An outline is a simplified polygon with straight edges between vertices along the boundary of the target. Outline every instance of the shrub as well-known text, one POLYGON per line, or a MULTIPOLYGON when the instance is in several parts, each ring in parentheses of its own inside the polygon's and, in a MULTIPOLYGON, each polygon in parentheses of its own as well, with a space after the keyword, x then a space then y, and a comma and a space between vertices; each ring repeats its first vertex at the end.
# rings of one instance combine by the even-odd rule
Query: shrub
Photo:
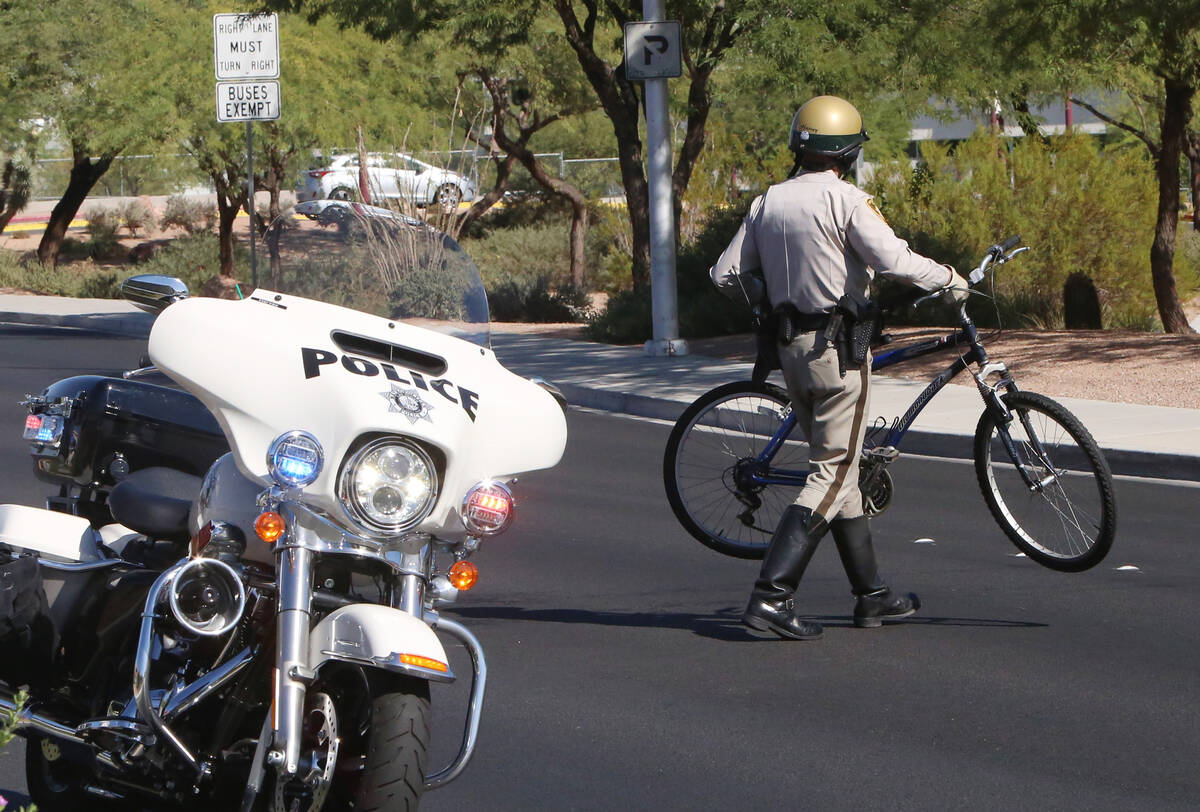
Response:
MULTIPOLYGON (((147 261, 137 267, 136 274, 158 274, 177 278, 183 281, 193 293, 198 293, 205 282, 219 273, 220 266, 218 237, 212 234, 196 234, 172 240, 167 243, 147 261)), ((239 243, 235 243, 234 268, 249 269, 249 251, 239 243)))
POLYGON ((1032 139, 1008 140, 979 133, 953 149, 931 143, 922 144, 923 163, 912 169, 906 162, 883 165, 870 184, 887 218, 914 249, 968 272, 990 244, 1017 232, 1032 250, 996 273, 997 306, 972 305, 972 313, 1014 308, 1027 324, 1050 326, 1062 324, 1062 287, 1070 273, 1082 271, 1096 284, 1106 316, 1143 312, 1154 303, 1149 270, 1149 249, 1154 229, 1156 191, 1145 150, 1103 145, 1090 136, 1063 136, 1045 143, 1032 139))
POLYGON ((488 291, 489 310, 492 320, 504 322, 525 322, 546 323, 584 321, 589 313, 589 303, 586 293, 569 286, 553 291, 546 276, 530 280, 508 279, 488 291))
MULTIPOLYGON (((709 270, 738 229, 751 201, 745 201, 741 207, 719 209, 711 213, 698 232, 695 240, 679 252, 676 263, 676 284, 680 335, 685 338, 697 338, 745 332, 752 328, 747 308, 726 298, 712 284, 709 270)), ((616 343, 637 343, 653 337, 652 306, 650 292, 622 291, 610 297, 605 311, 590 320, 588 332, 594 339, 616 343)))
POLYGON ((121 226, 121 219, 116 210, 93 208, 84 213, 88 224, 89 239, 83 246, 88 256, 100 259, 111 257, 115 255, 119 247, 117 234, 121 226))
POLYGON ((61 263, 57 266, 43 266, 34 259, 24 261, 12 252, 0 250, 0 287, 9 287, 38 294, 70 297, 115 298, 118 292, 119 276, 116 272, 98 270, 89 259, 82 262, 61 263))
POLYGON ((139 199, 133 199, 120 204, 116 210, 115 217, 131 236, 136 237, 138 232, 151 226, 154 221, 154 211, 147 203, 139 199))
POLYGON ((570 230, 563 223, 554 225, 529 225, 490 230, 482 238, 464 238, 461 244, 479 268, 486 287, 490 290, 506 282, 515 281, 527 286, 540 278, 546 279, 551 288, 569 283, 570 264, 568 239, 570 230))
POLYGON ((191 198, 180 195, 172 195, 167 199, 163 215, 160 221, 160 228, 165 229, 172 227, 182 228, 189 235, 198 233, 211 232, 217 221, 217 212, 214 206, 206 200, 191 198))

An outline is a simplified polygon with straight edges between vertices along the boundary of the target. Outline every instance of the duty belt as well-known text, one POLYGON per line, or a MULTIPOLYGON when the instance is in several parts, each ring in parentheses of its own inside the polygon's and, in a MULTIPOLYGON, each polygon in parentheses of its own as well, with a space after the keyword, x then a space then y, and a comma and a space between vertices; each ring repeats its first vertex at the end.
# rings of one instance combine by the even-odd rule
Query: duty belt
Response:
POLYGON ((815 332, 823 330, 829 325, 831 313, 805 313, 797 311, 789 312, 782 312, 780 317, 790 319, 793 334, 804 332, 815 332))

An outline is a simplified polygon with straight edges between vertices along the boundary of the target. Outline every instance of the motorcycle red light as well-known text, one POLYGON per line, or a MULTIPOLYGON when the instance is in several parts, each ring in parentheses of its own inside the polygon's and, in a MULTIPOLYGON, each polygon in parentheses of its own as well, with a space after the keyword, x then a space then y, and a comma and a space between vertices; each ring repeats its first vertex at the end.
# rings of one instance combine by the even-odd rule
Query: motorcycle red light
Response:
POLYGON ((25 426, 27 432, 32 431, 36 433, 42 426, 42 417, 38 415, 28 415, 26 419, 25 426))
POLYGON ((470 532, 483 535, 495 535, 506 529, 514 518, 515 506, 512 494, 505 485, 498 482, 483 482, 476 485, 468 491, 463 503, 462 516, 464 524, 470 532))
POLYGON ((191 540, 190 554, 192 558, 196 556, 207 547, 211 540, 211 536, 213 528, 212 522, 207 522, 191 540))

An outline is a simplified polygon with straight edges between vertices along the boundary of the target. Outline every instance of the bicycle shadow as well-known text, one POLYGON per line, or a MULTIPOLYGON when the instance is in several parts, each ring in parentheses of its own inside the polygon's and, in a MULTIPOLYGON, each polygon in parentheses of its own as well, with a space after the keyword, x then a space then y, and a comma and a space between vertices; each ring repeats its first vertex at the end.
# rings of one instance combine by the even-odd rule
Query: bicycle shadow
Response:
MULTIPOLYGON (((508 620, 631 628, 660 629, 687 631, 702 637, 731 642, 760 642, 766 639, 780 639, 773 634, 768 638, 747 629, 741 622, 742 607, 724 607, 709 613, 671 612, 630 612, 578 609, 528 609, 520 607, 493 606, 489 607, 458 607, 451 611, 456 615, 477 620, 508 620)), ((959 626, 989 628, 1044 628, 1049 624, 1039 622, 984 618, 926 617, 917 616, 889 622, 889 625, 959 626)), ((852 616, 847 615, 801 615, 805 619, 814 620, 829 628, 853 628, 852 616)))

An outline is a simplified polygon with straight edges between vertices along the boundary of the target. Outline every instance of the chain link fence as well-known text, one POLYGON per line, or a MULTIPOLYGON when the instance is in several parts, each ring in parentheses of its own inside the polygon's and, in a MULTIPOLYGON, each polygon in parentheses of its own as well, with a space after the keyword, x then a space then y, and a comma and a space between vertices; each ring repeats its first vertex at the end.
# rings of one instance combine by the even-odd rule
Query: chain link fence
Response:
MULTIPOLYGON (((89 198, 154 196, 178 194, 212 194, 214 190, 208 177, 197 169, 191 157, 185 154, 145 155, 119 155, 89 194, 89 198)), ((561 152, 535 154, 549 173, 579 188, 587 198, 597 199, 623 196, 618 158, 572 158, 561 152)), ((411 153, 416 159, 467 176, 481 193, 489 188, 492 176, 490 156, 479 150, 458 150, 434 151, 425 150, 411 153)), ((31 174, 32 200, 58 200, 67 187, 72 164, 71 158, 47 158, 35 161, 31 174)), ((294 160, 283 188, 294 189, 303 184, 305 173, 327 166, 333 158, 354 151, 337 148, 315 152, 311 157, 294 160)), ((539 186, 522 166, 516 165, 510 183, 515 190, 536 190, 539 186)))

